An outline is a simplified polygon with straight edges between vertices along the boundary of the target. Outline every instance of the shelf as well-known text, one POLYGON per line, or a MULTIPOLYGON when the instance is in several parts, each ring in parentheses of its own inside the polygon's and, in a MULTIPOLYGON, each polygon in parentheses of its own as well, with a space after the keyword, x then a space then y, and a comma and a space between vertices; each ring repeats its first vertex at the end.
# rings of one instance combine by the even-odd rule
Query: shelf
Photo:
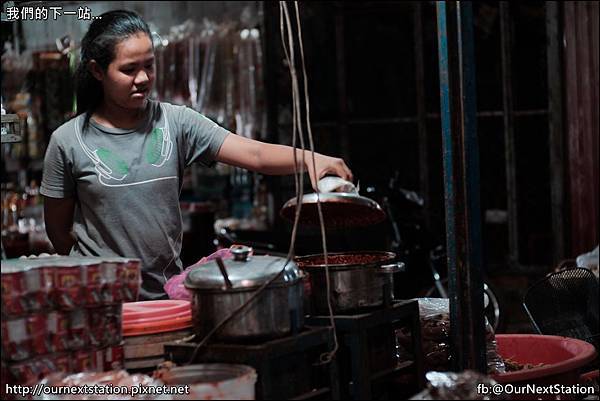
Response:
MULTIPOLYGON (((398 124, 410 124, 419 122, 418 116, 412 117, 399 117, 381 118, 351 119, 345 122, 341 121, 330 121, 332 120, 313 122, 312 127, 335 127, 339 125, 345 124, 349 126, 362 125, 375 125, 398 124)), ((534 109, 530 110, 518 110, 513 111, 513 115, 517 117, 538 116, 544 116, 548 114, 548 110, 544 109, 534 109)), ((500 110, 488 110, 486 111, 480 111, 476 113, 478 117, 482 118, 493 117, 504 117, 504 112, 500 110)), ((438 113, 426 113, 426 119, 440 119, 440 114, 438 113)), ((279 124, 279 127, 291 127, 292 123, 286 123, 284 124, 279 124)))
POLYGON ((17 173, 23 171, 39 172, 43 171, 43 159, 28 162, 26 168, 20 168, 20 162, 14 159, 6 157, 5 160, 6 173, 17 173), (9 159, 13 161, 9 163, 9 159))
POLYGON ((397 366, 393 368, 380 371, 372 375, 371 375, 370 379, 371 381, 383 378, 384 377, 397 373, 406 369, 412 366, 415 363, 412 361, 406 361, 402 362, 397 366))

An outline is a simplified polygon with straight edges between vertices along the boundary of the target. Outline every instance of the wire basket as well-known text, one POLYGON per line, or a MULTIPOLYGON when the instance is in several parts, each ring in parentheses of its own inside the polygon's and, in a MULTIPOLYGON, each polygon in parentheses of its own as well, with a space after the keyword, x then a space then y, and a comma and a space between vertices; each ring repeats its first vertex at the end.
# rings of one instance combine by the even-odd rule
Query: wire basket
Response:
POLYGON ((600 351, 599 306, 599 281, 590 270, 583 268, 572 268, 553 273, 536 283, 527 290, 523 300, 523 305, 536 330, 541 334, 552 335, 557 335, 574 338, 586 341, 594 345, 600 351))

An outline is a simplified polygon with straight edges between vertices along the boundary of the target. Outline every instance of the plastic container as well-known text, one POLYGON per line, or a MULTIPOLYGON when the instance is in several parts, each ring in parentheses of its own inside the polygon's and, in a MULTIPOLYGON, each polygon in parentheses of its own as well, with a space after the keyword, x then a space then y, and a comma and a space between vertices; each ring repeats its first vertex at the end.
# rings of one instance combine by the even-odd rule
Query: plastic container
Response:
POLYGON ((256 371, 252 367, 244 365, 226 364, 198 364, 180 367, 176 367, 171 369, 160 378, 165 384, 170 386, 185 385, 189 386, 189 394, 173 396, 173 399, 216 400, 251 400, 255 399, 255 385, 257 377, 256 371))
POLYGON ((152 368, 164 361, 164 344, 182 339, 193 334, 192 327, 192 320, 191 305, 189 301, 175 300, 160 300, 156 301, 147 301, 128 303, 123 304, 123 328, 125 369, 141 369, 152 368))
POLYGON ((123 332, 124 336, 128 336, 145 335, 157 333, 173 331, 179 329, 191 327, 192 323, 191 305, 189 301, 175 300, 159 300, 157 301, 143 301, 123 304, 123 332))
POLYGON ((40 266, 36 260, 24 259, 2 260, 1 279, 2 286, 1 297, 1 301, 2 317, 22 317, 28 314, 39 312, 51 306, 50 303, 50 295, 52 283, 52 278, 47 269, 40 266))
POLYGON ((533 383, 542 385, 547 384, 561 384, 568 385, 578 383, 582 369, 595 358, 596 352, 593 345, 581 340, 565 337, 545 335, 521 334, 498 334, 496 338, 499 354, 505 359, 510 359, 521 364, 543 364, 543 366, 492 375, 493 379, 500 383, 509 383, 518 384, 533 383))

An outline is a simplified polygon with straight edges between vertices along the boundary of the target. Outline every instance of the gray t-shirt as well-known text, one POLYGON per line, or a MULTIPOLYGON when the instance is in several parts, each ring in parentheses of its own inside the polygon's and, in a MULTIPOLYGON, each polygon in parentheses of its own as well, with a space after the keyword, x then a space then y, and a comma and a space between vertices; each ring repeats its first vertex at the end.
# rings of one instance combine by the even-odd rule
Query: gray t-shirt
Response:
POLYGON ((135 129, 127 130, 108 128, 100 125, 92 119, 87 128, 83 130, 84 114, 72 119, 61 126, 52 134, 45 157, 42 183, 40 191, 44 196, 55 198, 75 197, 74 231, 77 240, 70 254, 89 256, 118 256, 139 258, 142 262, 142 280, 141 299, 156 299, 165 297, 163 286, 167 279, 183 270, 179 256, 182 244, 182 220, 179 197, 182 186, 184 168, 197 161, 206 166, 211 166, 228 132, 204 116, 188 107, 150 101, 147 110, 147 118, 135 129))

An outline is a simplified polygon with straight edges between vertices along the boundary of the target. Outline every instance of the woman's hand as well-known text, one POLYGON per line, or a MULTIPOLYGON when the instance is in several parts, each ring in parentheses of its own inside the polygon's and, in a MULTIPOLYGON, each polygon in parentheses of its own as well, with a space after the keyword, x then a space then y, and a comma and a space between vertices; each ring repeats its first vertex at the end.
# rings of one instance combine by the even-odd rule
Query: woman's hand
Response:
POLYGON ((314 153, 314 165, 316 168, 316 173, 313 167, 313 162, 312 153, 309 151, 305 151, 305 162, 309 175, 313 189, 317 192, 317 184, 319 180, 328 174, 336 175, 345 180, 351 182, 353 181, 353 176, 351 171, 344 161, 343 159, 328 156, 317 153, 314 153))
POLYGON ((68 255, 71 249, 76 242, 75 236, 72 232, 75 206, 75 198, 73 197, 59 199, 44 196, 44 217, 47 234, 56 252, 61 255, 68 255))
MULTIPOLYGON (((277 175, 293 174, 295 171, 293 147, 261 142, 230 133, 225 139, 215 159, 220 162, 258 172, 262 174, 277 175)), ((305 170, 308 171, 313 189, 317 192, 317 182, 327 174, 332 174, 351 182, 353 178, 351 171, 342 159, 314 153, 314 162, 316 170, 313 166, 312 152, 304 149, 304 160, 305 170)), ((303 158, 302 149, 296 149, 296 161, 299 171, 303 158)))

